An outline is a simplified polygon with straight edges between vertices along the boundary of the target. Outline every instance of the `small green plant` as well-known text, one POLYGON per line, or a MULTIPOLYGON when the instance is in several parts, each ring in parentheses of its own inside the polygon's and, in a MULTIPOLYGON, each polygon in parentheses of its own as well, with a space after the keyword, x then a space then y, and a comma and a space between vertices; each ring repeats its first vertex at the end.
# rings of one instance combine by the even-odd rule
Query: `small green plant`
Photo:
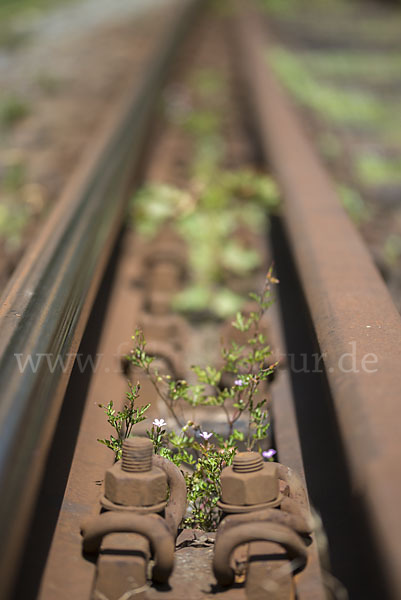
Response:
POLYGON ((220 512, 216 505, 221 493, 220 482, 220 475, 223 468, 231 464, 234 456, 237 451, 237 442, 243 440, 243 435, 238 432, 233 433, 226 441, 222 436, 204 431, 197 425, 190 421, 182 427, 178 434, 174 431, 167 433, 159 423, 167 424, 162 420, 155 419, 152 430, 147 432, 154 444, 155 452, 169 459, 182 469, 186 483, 189 508, 188 514, 183 523, 184 527, 195 528, 211 531, 217 528, 220 516, 220 512))
POLYGON ((11 161, 4 166, 3 179, 2 185, 3 189, 7 192, 15 193, 23 186, 26 181, 26 165, 24 161, 20 160, 11 161))
POLYGON ((266 365, 271 351, 266 339, 259 329, 263 315, 272 302, 271 293, 271 286, 277 282, 270 269, 266 277, 264 288, 261 294, 250 293, 256 308, 247 316, 238 311, 232 326, 244 334, 252 333, 245 344, 240 345, 232 341, 227 348, 223 346, 221 352, 224 365, 219 369, 209 365, 205 367, 193 366, 192 369, 196 377, 196 384, 190 384, 185 380, 173 380, 170 375, 161 375, 157 369, 153 370, 151 365, 156 358, 146 353, 146 341, 141 331, 137 330, 133 338, 135 345, 131 352, 126 358, 129 363, 146 374, 179 428, 184 427, 178 413, 179 407, 184 403, 192 407, 203 406, 218 406, 224 411, 227 420, 228 436, 232 434, 235 423, 247 412, 249 416, 248 425, 247 448, 251 450, 255 443, 265 438, 267 429, 267 412, 262 411, 267 399, 256 402, 255 397, 261 382, 267 380, 274 371, 276 365, 266 365), (235 382, 230 386, 221 386, 223 373, 229 374, 235 382))
POLYGON ((247 247, 241 240, 241 227, 257 234, 267 228, 267 213, 276 210, 279 202, 278 188, 270 177, 245 169, 233 172, 215 168, 213 172, 209 169, 208 176, 202 176, 189 192, 163 184, 151 184, 141 189, 135 197, 132 206, 132 219, 138 232, 149 237, 155 235, 166 222, 173 222, 177 231, 188 244, 191 280, 188 286, 174 297, 173 308, 187 314, 207 311, 219 318, 226 318, 242 306, 244 298, 229 289, 226 283, 227 278, 244 276, 260 267, 260 256, 255 249, 247 247))
POLYGON ((39 89, 45 94, 50 96, 54 95, 59 92, 62 85, 61 80, 56 76, 46 72, 42 72, 37 75, 36 79, 36 83, 39 89))
POLYGON ((201 137, 207 135, 215 134, 220 129, 220 116, 211 110, 199 110, 197 111, 191 111, 182 124, 186 130, 193 135, 201 137))
POLYGON ((194 91, 196 93, 206 100, 213 99, 216 95, 225 91, 226 87, 226 81, 216 69, 208 68, 202 68, 195 71, 191 76, 190 86, 194 91))
POLYGON ((297 0, 260 0, 260 4, 262 8, 266 9, 270 13, 280 15, 290 16, 292 12, 296 9, 298 4, 297 0))
MULTIPOLYGON (((146 434, 153 441, 155 453, 165 457, 181 468, 184 474, 188 492, 189 512, 184 521, 185 527, 199 527, 208 531, 216 529, 221 514, 216 504, 220 496, 220 475, 223 468, 231 463, 240 446, 261 452, 270 427, 267 398, 258 394, 260 386, 275 370, 277 363, 267 364, 271 352, 266 340, 260 329, 262 317, 272 302, 271 286, 277 282, 270 268, 261 294, 251 294, 256 309, 245 315, 238 311, 232 326, 248 337, 247 342, 242 345, 232 342, 226 347, 222 347, 223 366, 219 369, 209 365, 205 367, 192 366, 197 381, 191 385, 185 380, 174 380, 168 375, 162 375, 151 366, 155 359, 146 353, 146 341, 141 331, 137 330, 133 338, 135 346, 126 358, 132 366, 146 374, 174 420, 177 427, 168 433, 164 419, 155 419, 146 434), (220 433, 204 431, 201 425, 191 421, 184 422, 179 415, 179 409, 185 413, 185 407, 215 406, 221 408, 226 416, 227 426, 226 436, 220 433), (223 373, 231 375, 232 384, 222 385, 223 373), (246 433, 234 426, 245 417, 246 433)), ((128 400, 121 411, 116 411, 111 400, 107 406, 99 405, 105 409, 108 422, 116 431, 107 439, 98 439, 115 453, 116 460, 120 459, 123 440, 131 435, 134 426, 144 420, 149 404, 136 408, 140 387, 129 384, 128 400)), ((271 460, 276 451, 272 449, 262 452, 266 460, 271 460)))
POLYGON ((376 154, 369 154, 365 153, 360 155, 356 158, 356 173, 359 180, 365 185, 370 186, 393 185, 399 185, 401 182, 401 159, 397 157, 392 159, 376 154))
POLYGON ((357 190, 345 185, 338 185, 337 188, 341 202, 353 222, 358 225, 369 220, 371 212, 369 207, 357 190))
POLYGON ((366 127, 374 128, 378 126, 387 127, 394 119, 396 107, 378 98, 375 94, 355 89, 342 88, 337 85, 319 80, 314 76, 298 56, 282 48, 277 48, 269 54, 274 68, 283 83, 299 103, 310 109, 327 122, 345 126, 366 127))
MULTIPOLYGON (((14 26, 22 23, 27 20, 28 22, 31 21, 33 15, 37 16, 40 11, 50 10, 63 3, 65 3, 65 0, 18 0, 18 3, 14 0, 0 0, 0 35, 5 30, 13 31, 15 27, 14 26)), ((71 3, 76 0, 67 0, 71 3)), ((16 28, 16 33, 18 33, 18 28, 16 28)))
POLYGON ((20 31, 1 22, 0 27, 0 47, 9 50, 15 50, 20 47, 24 45, 29 39, 29 32, 20 31))
POLYGON ((107 416, 108 423, 112 426, 115 431, 115 435, 110 435, 110 439, 98 439, 99 442, 105 445, 115 453, 116 460, 121 459, 122 446, 123 440, 127 438, 132 434, 132 430, 135 425, 145 420, 145 414, 151 405, 149 403, 136 409, 135 404, 139 396, 140 385, 133 386, 128 381, 129 390, 126 394, 127 401, 121 411, 116 411, 112 399, 107 406, 100 404, 99 407, 104 408, 107 416))
MULTIPOLYGON (((226 118, 225 81, 219 72, 207 69, 194 73, 185 94, 172 95, 169 110, 171 122, 190 141, 192 159, 188 165, 190 181, 185 190, 165 184, 151 184, 142 188, 133 200, 131 215, 135 230, 144 236, 155 237, 165 224, 172 226, 183 240, 187 241, 191 282, 173 299, 173 308, 187 314, 225 318, 237 313, 232 326, 240 332, 243 343, 229 342, 221 347, 222 367, 193 365, 190 382, 161 373, 155 368, 154 357, 148 354, 143 333, 138 329, 133 337, 134 346, 126 360, 150 380, 175 425, 168 431, 164 419, 155 419, 146 433, 153 442, 155 452, 174 462, 183 471, 188 491, 189 511, 184 522, 184 526, 215 530, 221 517, 217 504, 220 494, 220 475, 223 468, 231 464, 235 454, 241 448, 263 452, 270 426, 267 396, 262 385, 274 372, 276 364, 269 364, 270 348, 261 330, 261 321, 272 300, 271 288, 277 281, 269 269, 261 294, 253 293, 254 310, 246 315, 239 312, 246 298, 234 290, 239 278, 260 272, 261 256, 250 241, 267 230, 269 212, 275 211, 279 203, 279 192, 273 180, 268 176, 249 169, 228 170, 223 166, 227 148, 224 137, 224 126, 226 118), (217 411, 225 416, 221 431, 205 431, 200 422, 188 421, 188 410, 194 420, 197 407, 204 413, 217 411)), ((264 459, 271 460, 275 451, 271 449, 264 459)))
POLYGON ((191 317, 206 316, 213 319, 225 319, 241 308, 245 300, 237 280, 256 273, 261 267, 261 254, 250 241, 267 230, 269 213, 276 211, 279 205, 279 191, 273 179, 267 175, 245 168, 232 171, 223 167, 227 149, 223 130, 227 117, 227 106, 228 82, 219 70, 209 68, 196 70, 190 74, 185 91, 176 90, 166 97, 167 116, 174 127, 178 127, 183 138, 188 139, 191 149, 191 159, 188 164, 190 181, 185 190, 169 185, 152 183, 143 187, 132 200, 131 221, 136 231, 146 236, 156 236, 165 223, 169 223, 186 242, 189 252, 189 271, 191 278, 186 285, 173 299, 172 308, 191 317))
POLYGON ((0 203, 0 238, 5 243, 6 249, 12 252, 20 246, 23 236, 23 232, 28 224, 30 215, 27 207, 19 202, 16 202, 14 198, 9 199, 5 198, 0 203))
POLYGON ((14 95, 9 96, 5 97, 0 100, 0 123, 3 127, 7 128, 11 127, 15 125, 29 114, 30 110, 29 106, 25 101, 14 95))
POLYGON ((383 255, 385 260, 389 266, 394 268, 397 264, 401 257, 401 236, 396 234, 391 234, 386 237, 383 247, 383 255))
MULTIPOLYGON (((223 366, 219 369, 209 365, 205 367, 192 366, 197 381, 191 384, 184 380, 175 380, 152 369, 154 358, 146 353, 146 341, 141 331, 137 330, 133 336, 134 348, 126 358, 132 365, 146 374, 174 420, 178 431, 166 432, 164 419, 155 419, 152 428, 146 432, 154 444, 155 452, 166 457, 183 469, 188 491, 190 513, 185 520, 185 526, 214 530, 221 515, 216 505, 220 494, 220 474, 223 467, 231 464, 240 444, 248 450, 257 450, 261 452, 270 427, 267 397, 258 395, 261 383, 267 380, 278 365, 268 363, 271 351, 260 329, 261 319, 272 302, 271 286, 277 282, 270 269, 266 277, 265 285, 261 294, 250 294, 256 308, 247 315, 238 312, 232 326, 248 337, 247 342, 242 345, 232 341, 227 347, 222 347, 223 366), (222 409, 226 417, 227 429, 225 437, 220 433, 203 431, 201 426, 191 421, 184 423, 179 414, 185 412, 185 404, 189 407, 212 406, 222 409), (230 374, 232 383, 222 386, 223 374, 230 374), (246 434, 235 426, 242 421, 246 421, 246 434)), ((271 459, 271 454, 266 458, 271 459)))
POLYGON ((385 52, 373 52, 350 50, 332 52, 328 51, 324 52, 320 47, 318 52, 310 51, 306 51, 302 53, 302 58, 308 68, 315 76, 325 78, 333 78, 338 82, 344 82, 356 85, 366 83, 373 83, 377 84, 386 83, 391 83, 400 71, 401 65, 401 58, 398 52, 391 51, 385 52))

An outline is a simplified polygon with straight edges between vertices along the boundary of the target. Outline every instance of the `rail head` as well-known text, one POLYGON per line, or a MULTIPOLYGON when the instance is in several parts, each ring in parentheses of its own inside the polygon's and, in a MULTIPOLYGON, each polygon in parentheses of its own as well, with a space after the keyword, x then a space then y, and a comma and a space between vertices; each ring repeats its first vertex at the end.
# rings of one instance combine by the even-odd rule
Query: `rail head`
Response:
POLYGON ((73 176, 40 234, 19 265, 1 299, 0 310, 0 484, 2 491, 0 529, 4 559, 0 562, 1 597, 8 597, 26 533, 50 443, 75 357, 92 304, 124 218, 129 186, 139 160, 155 99, 180 41, 200 4, 198 0, 186 0, 176 6, 161 38, 157 40, 156 49, 140 83, 136 82, 107 120, 95 143, 89 147, 78 170, 73 176))

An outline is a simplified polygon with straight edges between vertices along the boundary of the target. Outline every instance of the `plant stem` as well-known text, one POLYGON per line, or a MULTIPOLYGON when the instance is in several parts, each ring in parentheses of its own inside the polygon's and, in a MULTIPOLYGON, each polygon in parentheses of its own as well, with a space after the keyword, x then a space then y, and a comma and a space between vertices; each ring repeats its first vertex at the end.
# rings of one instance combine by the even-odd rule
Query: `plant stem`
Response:
POLYGON ((164 403, 170 412, 176 423, 179 428, 182 429, 183 425, 175 411, 172 404, 172 401, 170 401, 168 396, 164 395, 159 386, 157 380, 154 375, 151 371, 149 367, 146 368, 146 373, 155 389, 156 392, 160 398, 164 403))

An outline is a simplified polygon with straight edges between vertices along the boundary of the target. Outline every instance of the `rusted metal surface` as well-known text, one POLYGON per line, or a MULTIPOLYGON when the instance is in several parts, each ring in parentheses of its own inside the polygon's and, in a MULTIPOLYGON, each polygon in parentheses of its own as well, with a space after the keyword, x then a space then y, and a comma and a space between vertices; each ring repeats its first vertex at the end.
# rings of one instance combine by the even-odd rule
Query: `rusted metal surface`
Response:
POLYGON ((0 378, 2 390, 0 428, 1 450, 0 476, 2 492, 2 514, 0 522, 0 533, 4 551, 0 571, 4 597, 12 579, 21 550, 21 543, 28 524, 44 463, 72 366, 67 356, 76 352, 102 274, 120 226, 127 197, 127 185, 131 182, 134 164, 140 159, 140 151, 155 96, 179 40, 197 3, 191 0, 172 13, 172 22, 151 67, 147 70, 144 85, 135 88, 112 115, 96 146, 91 148, 90 153, 63 196, 38 240, 15 273, 2 299, 0 314, 0 378), (63 360, 69 367, 50 369, 44 360, 38 369, 27 369, 22 373, 16 359, 16 354, 26 360, 44 355, 63 360))
POLYGON ((257 452, 240 452, 234 458, 233 465, 224 468, 221 474, 221 499, 222 503, 233 505, 250 505, 252 506, 264 503, 274 505, 278 500, 280 495, 278 474, 276 464, 272 463, 264 463, 261 454, 257 452))
POLYGON ((309 519, 288 509, 288 505, 285 498, 280 505, 280 510, 272 508, 259 509, 251 512, 245 513, 230 514, 225 516, 219 528, 219 533, 224 532, 229 527, 238 524, 247 523, 253 521, 266 521, 289 527, 301 535, 307 536, 311 534, 313 528, 309 519))
MULTIPOLYGON (((185 349, 185 343, 188 337, 188 327, 186 322, 181 316, 166 312, 163 314, 157 314, 154 312, 143 312, 139 321, 139 326, 143 332, 145 339, 151 339, 163 342, 169 342, 174 349, 176 355, 181 356, 185 349)), ((157 300, 164 301, 165 297, 160 299, 160 295, 157 300)), ((152 301, 156 300, 153 294, 152 301)))
POLYGON ((401 321, 382 280, 372 263, 367 250, 342 209, 332 182, 320 164, 283 92, 279 87, 267 62, 267 36, 256 16, 241 15, 236 25, 244 76, 247 80, 262 147, 274 168, 285 197, 283 209, 288 232, 324 362, 336 416, 350 471, 354 498, 368 515, 369 531, 375 541, 378 561, 377 568, 382 570, 391 590, 390 596, 396 598, 401 596, 401 545, 401 516, 398 509, 401 501, 401 480, 399 476, 401 415, 399 408, 401 377, 399 366, 401 321))
POLYGON ((109 501, 111 506, 116 510, 123 507, 128 510, 145 508, 153 512, 158 512, 164 508, 167 497, 167 476, 163 470, 152 464, 153 444, 151 440, 147 438, 135 437, 135 438, 123 440, 122 459, 106 470, 105 479, 105 498, 109 501))
POLYGON ((179 525, 180 525, 185 515, 187 504, 187 493, 185 480, 180 470, 176 465, 166 458, 158 455, 154 455, 153 460, 154 464, 165 471, 169 488, 169 496, 168 503, 165 509, 165 519, 174 537, 177 535, 179 525))
MULTIPOLYGON (((127 390, 127 384, 120 367, 121 357, 129 351, 130 341, 126 322, 120 318, 129 309, 134 313, 139 311, 142 300, 140 292, 131 286, 132 270, 135 265, 135 247, 131 236, 126 236, 114 281, 109 307, 105 314, 101 339, 95 351, 102 358, 100 367, 92 375, 92 380, 86 396, 86 403, 62 504, 49 551, 38 595, 39 600, 52 600, 56 594, 59 600, 69 600, 73 598, 90 598, 95 572, 95 563, 82 559, 82 539, 80 533, 80 526, 84 518, 98 514, 105 469, 114 463, 114 454, 107 448, 98 442, 97 438, 107 438, 110 434, 110 429, 103 411, 97 404, 106 404, 112 399, 116 401, 124 396, 127 390), (74 571, 74 578, 68 575, 74 571)), ((67 405, 72 402, 71 393, 69 389, 65 399, 67 405)), ((85 402, 85 397, 81 397, 81 401, 85 402)))
POLYGON ((273 600, 288 600, 294 598, 296 593, 295 584, 292 575, 294 571, 302 571, 307 559, 307 552, 305 542, 298 534, 309 537, 313 528, 306 504, 306 494, 299 478, 287 467, 281 464, 271 463, 264 464, 260 453, 245 452, 235 455, 233 467, 224 468, 221 477, 222 499, 233 504, 225 504, 220 501, 218 505, 225 511, 217 533, 213 564, 214 573, 219 584, 225 586, 233 585, 236 570, 232 565, 232 553, 244 544, 248 544, 247 570, 245 586, 246 596, 249 600, 256 600, 268 593, 273 600), (259 478, 264 468, 266 472, 264 481, 259 478), (288 562, 297 557, 299 564, 288 562), (260 503, 265 500, 265 509, 260 503), (296 546, 301 554, 295 551, 296 546))
POLYGON ((143 536, 138 534, 115 533, 104 536, 97 562, 97 574, 91 600, 118 600, 132 596, 141 600, 146 598, 145 591, 147 587, 147 567, 151 555, 149 541, 143 536))
MULTIPOLYGON (((136 504, 147 505, 144 507, 155 513, 161 513, 174 541, 176 537, 179 526, 184 516, 186 508, 186 487, 183 475, 173 463, 165 458, 153 455, 153 443, 147 438, 136 437, 124 441, 121 464, 122 471, 128 471, 133 477, 130 488, 134 483, 136 504), (163 509, 166 503, 158 504, 157 483, 147 480, 147 496, 156 502, 152 506, 148 506, 148 502, 138 496, 143 484, 142 476, 147 475, 155 469, 163 473, 169 487, 169 498, 167 507, 163 509)), ((134 533, 110 533, 103 537, 97 562, 96 577, 92 596, 93 600, 115 600, 132 595, 146 598, 148 562, 151 555, 150 537, 134 533)), ((134 514, 138 518, 142 514, 143 506, 135 506, 131 494, 127 499, 131 506, 119 505, 110 502, 107 507, 101 499, 102 505, 110 510, 118 511, 125 510, 127 519, 134 514)), ((105 497, 108 494, 106 470, 105 497)), ((149 527, 153 528, 153 523, 149 521, 149 527)), ((146 525, 146 516, 143 524, 146 525)))
POLYGON ((270 542, 253 542, 249 547, 249 553, 246 584, 246 594, 247 600, 258 600, 267 596, 271 600, 295 600, 296 596, 294 581, 287 557, 278 544, 270 542))
POLYGON ((149 355, 159 359, 163 359, 171 376, 177 379, 185 379, 185 371, 181 353, 177 352, 174 347, 170 342, 156 340, 152 340, 147 343, 146 350, 149 355))
POLYGON ((174 539, 164 519, 157 514, 147 515, 142 515, 134 513, 124 513, 113 511, 108 511, 88 520, 83 526, 82 531, 84 552, 90 554, 98 554, 103 538, 108 534, 121 532, 141 534, 149 540, 155 560, 152 572, 152 578, 155 582, 162 583, 167 582, 173 569, 174 561, 174 539))
MULTIPOLYGON (((295 409, 295 401, 290 374, 290 368, 291 362, 285 354, 287 350, 284 339, 282 307, 277 297, 276 302, 269 308, 273 346, 276 350, 276 355, 281 364, 270 390, 272 398, 272 419, 274 431, 274 439, 280 461, 285 470, 281 469, 280 477, 291 484, 291 495, 296 494, 297 498, 296 507, 306 512, 311 520, 309 500, 306 491, 304 464, 300 438, 295 409)), ((310 545, 308 549, 308 568, 295 575, 294 580, 298 600, 322 600, 327 598, 326 573, 322 571, 322 566, 316 539, 316 534, 312 532, 310 545)), ((284 285, 281 281, 280 291, 284 285)))
POLYGON ((281 462, 286 465, 299 474, 302 483, 305 484, 305 478, 302 454, 293 401, 290 377, 288 367, 288 362, 285 355, 285 343, 283 338, 282 319, 278 297, 275 302, 269 309, 271 326, 271 336, 267 338, 269 342, 272 337, 274 342, 270 342, 275 349, 275 355, 281 366, 277 372, 273 384, 270 389, 272 397, 272 410, 273 424, 275 431, 275 441, 281 462))
MULTIPOLYGON (((222 600, 227 597, 227 590, 217 585, 212 569, 215 534, 202 532, 198 530, 184 530, 177 540, 177 549, 175 555, 175 567, 169 582, 171 589, 159 589, 152 587, 147 590, 147 600, 156 600, 164 598, 170 600, 201 600, 210 597, 222 600)), ((245 591, 242 586, 236 586, 230 590, 230 600, 246 600, 245 591)))
POLYGON ((230 565, 230 558, 231 554, 235 548, 242 544, 254 541, 270 541, 278 544, 284 547, 291 561, 292 559, 297 568, 304 568, 307 561, 307 550, 305 545, 296 533, 287 527, 276 523, 266 522, 249 522, 244 524, 240 524, 225 531, 223 536, 216 536, 213 565, 214 572, 219 585, 228 586, 233 584, 235 575, 230 565))

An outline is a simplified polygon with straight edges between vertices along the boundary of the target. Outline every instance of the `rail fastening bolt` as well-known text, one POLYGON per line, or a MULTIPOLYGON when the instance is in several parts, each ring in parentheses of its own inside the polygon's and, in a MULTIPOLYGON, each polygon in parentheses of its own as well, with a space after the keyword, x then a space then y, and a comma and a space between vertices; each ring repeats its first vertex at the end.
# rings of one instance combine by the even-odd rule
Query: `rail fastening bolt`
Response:
POLYGON ((124 440, 122 448, 122 459, 106 471, 105 482, 105 497, 115 504, 132 507, 147 507, 156 506, 167 499, 167 474, 161 469, 153 465, 153 442, 147 438, 135 437, 124 440))
POLYGON ((275 501, 279 496, 279 482, 277 464, 270 462, 265 463, 261 455, 257 452, 243 452, 237 454, 234 458, 233 465, 223 469, 220 480, 222 490, 221 499, 224 504, 247 506, 261 504, 275 501))
POLYGON ((121 467, 123 471, 133 473, 149 471, 152 469, 153 448, 153 444, 150 439, 137 437, 138 438, 128 438, 123 441, 121 467))

